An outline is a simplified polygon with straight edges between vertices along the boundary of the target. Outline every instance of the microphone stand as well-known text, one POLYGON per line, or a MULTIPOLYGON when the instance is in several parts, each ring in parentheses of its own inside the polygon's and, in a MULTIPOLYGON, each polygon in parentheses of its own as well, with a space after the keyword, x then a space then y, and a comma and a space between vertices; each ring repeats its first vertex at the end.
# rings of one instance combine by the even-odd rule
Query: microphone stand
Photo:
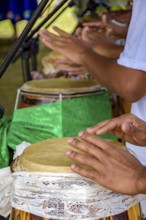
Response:
MULTIPOLYGON (((53 17, 56 12, 58 12, 62 6, 68 2, 68 0, 64 0, 41 22, 35 29, 31 31, 32 28, 35 23, 42 13, 49 0, 42 0, 39 5, 37 9, 35 11, 32 17, 28 22, 26 26, 23 31, 10 50, 8 54, 5 59, 0 68, 0 76, 1 78, 5 71, 8 67, 10 63, 16 61, 21 55, 23 73, 23 77, 24 81, 28 81, 31 80, 30 67, 29 59, 32 57, 32 66, 33 70, 36 70, 37 66, 36 57, 36 53, 37 55, 39 46, 38 41, 38 36, 37 38, 33 38, 34 34, 51 18, 53 17)), ((73 4, 71 2, 67 5, 69 6, 72 6, 73 4)))

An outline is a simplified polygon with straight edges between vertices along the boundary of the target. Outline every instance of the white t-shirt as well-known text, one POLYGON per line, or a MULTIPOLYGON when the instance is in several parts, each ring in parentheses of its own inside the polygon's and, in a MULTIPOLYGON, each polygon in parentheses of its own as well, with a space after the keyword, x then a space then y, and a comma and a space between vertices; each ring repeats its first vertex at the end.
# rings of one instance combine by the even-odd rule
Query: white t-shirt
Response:
MULTIPOLYGON (((125 46, 124 50, 121 54, 119 59, 118 60, 118 64, 131 68, 145 71, 146 74, 146 0, 133 0, 133 5, 132 16, 129 28, 125 46)), ((138 101, 132 104, 132 107, 131 112, 143 120, 146 121, 146 95, 138 101)), ((146 147, 138 147, 131 144, 127 143, 127 148, 133 151, 136 155, 143 165, 146 165, 146 147)))

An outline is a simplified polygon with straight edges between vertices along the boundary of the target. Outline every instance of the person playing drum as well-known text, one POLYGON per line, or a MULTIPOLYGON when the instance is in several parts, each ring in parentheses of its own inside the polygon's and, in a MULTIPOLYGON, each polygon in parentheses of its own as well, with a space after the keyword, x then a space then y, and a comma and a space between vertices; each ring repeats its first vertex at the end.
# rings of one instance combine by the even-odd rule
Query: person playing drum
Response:
MULTIPOLYGON (((124 48, 124 50, 121 54, 119 59, 110 59, 106 57, 100 55, 94 52, 91 48, 87 47, 85 43, 81 40, 77 38, 66 33, 59 29, 55 29, 59 36, 50 33, 45 30, 40 32, 42 40, 48 47, 61 53, 66 57, 71 60, 77 64, 83 65, 95 78, 100 84, 115 92, 126 100, 132 103, 132 107, 131 112, 141 119, 146 121, 146 115, 145 111, 146 107, 146 58, 145 42, 146 38, 145 26, 146 18, 145 13, 146 1, 138 0, 133 1, 132 15, 124 48)), ((133 151, 139 159, 143 165, 146 165, 146 148, 136 146, 127 142, 127 148, 133 151)), ((142 210, 145 217, 146 217, 146 211, 144 203, 142 210)))

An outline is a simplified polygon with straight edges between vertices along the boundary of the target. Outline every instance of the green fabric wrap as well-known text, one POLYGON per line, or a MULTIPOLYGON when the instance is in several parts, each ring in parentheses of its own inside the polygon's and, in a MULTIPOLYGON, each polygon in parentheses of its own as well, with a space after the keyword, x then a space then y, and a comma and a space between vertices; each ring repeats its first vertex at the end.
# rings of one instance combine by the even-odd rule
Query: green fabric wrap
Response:
POLYGON ((0 121, 0 168, 1 168, 5 167, 9 165, 9 152, 7 140, 8 133, 12 117, 10 116, 4 116, 0 121))
MULTIPOLYGON (((51 138, 77 136, 78 132, 87 128, 101 121, 112 118, 110 102, 109 101, 109 96, 107 90, 98 94, 84 96, 84 97, 75 98, 71 99, 48 104, 39 105, 32 107, 20 109, 17 109, 14 113, 8 136, 8 146, 15 150, 16 145, 20 144, 23 141, 34 143, 51 138)), ((114 139, 108 136, 110 135, 105 135, 105 139, 106 138, 114 139)))
MULTIPOLYGON (((76 137, 79 131, 83 131, 88 127, 92 126, 101 121, 112 118, 111 108, 109 100, 109 96, 107 91, 103 91, 98 94, 94 94, 62 101, 58 101, 53 103, 47 104, 37 105, 33 107, 24 108, 18 109, 14 112, 13 116, 4 116, 0 121, 0 168, 5 167, 9 165, 10 159, 10 149, 15 150, 17 145, 18 145, 24 141, 31 143, 34 143, 51 138, 68 137, 76 137)), ((103 137, 109 139, 116 140, 115 136, 104 135, 103 137)))

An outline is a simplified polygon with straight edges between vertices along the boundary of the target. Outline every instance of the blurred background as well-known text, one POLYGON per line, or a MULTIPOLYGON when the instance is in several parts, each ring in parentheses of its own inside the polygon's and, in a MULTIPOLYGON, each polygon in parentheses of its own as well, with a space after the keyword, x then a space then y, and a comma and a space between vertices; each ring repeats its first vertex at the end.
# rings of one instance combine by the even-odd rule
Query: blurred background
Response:
MULTIPOLYGON (((81 1, 74 0, 74 7, 67 7, 60 15, 58 10, 58 16, 53 23, 47 27, 51 32, 53 26, 57 26, 61 28, 69 33, 73 33, 77 25, 83 21, 87 21, 94 20, 94 16, 96 17, 102 13, 109 11, 122 11, 126 10, 129 6, 129 0, 117 0, 119 1, 111 0, 79 0, 81 1)), ((19 58, 14 62, 9 65, 7 69, 4 73, 0 80, 0 104, 4 106, 6 115, 10 115, 13 114, 16 97, 17 89, 23 85, 24 81, 22 71, 21 59, 19 58)), ((12 23, 9 19, 0 19, 0 65, 2 64, 6 56, 9 52, 11 48, 24 29, 28 21, 24 19, 21 19, 16 22, 16 27, 17 35, 14 39, 14 29, 12 23)), ((38 73, 42 73, 43 63, 44 61, 46 65, 46 61, 44 58, 49 54, 49 49, 44 46, 40 41, 39 44, 39 52, 37 55, 37 73, 34 73, 34 78, 41 78, 41 75, 38 73)), ((50 6, 46 6, 43 14, 39 17, 34 26, 33 29, 50 13, 52 12, 57 5, 64 1, 58 0, 52 0, 50 6)), ((46 21, 46 24, 40 28, 42 29, 48 23, 46 21)), ((41 0, 39 0, 38 3, 39 4, 41 0)), ((67 3, 71 1, 67 1, 67 3)))
MULTIPOLYGON (((4 106, 6 115, 9 115, 13 113, 15 101, 16 99, 16 93, 18 88, 23 85, 22 68, 21 63, 21 59, 18 59, 15 63, 11 63, 5 72, 0 80, 0 104, 4 106)), ((11 22, 8 18, 4 20, 0 21, 0 65, 1 65, 4 59, 15 42, 16 39, 13 39, 14 30, 11 22)), ((74 7, 66 9, 59 17, 57 18, 49 28, 49 30, 52 30, 52 26, 56 25, 62 28, 68 32, 71 33, 74 29, 77 24, 77 18, 74 13, 75 9, 74 7)), ((48 54, 49 50, 39 42, 39 48, 40 46, 39 52, 37 57, 38 67, 38 71, 40 70, 41 72, 42 65, 41 61, 42 57, 43 57, 48 54)), ((16 23, 17 35, 18 38, 19 36, 24 29, 28 21, 26 20, 21 20, 16 23)), ((51 7, 49 7, 45 9, 45 13, 39 18, 34 26, 34 27, 44 19, 47 14, 56 6, 57 2, 56 0, 55 0, 51 7)))

